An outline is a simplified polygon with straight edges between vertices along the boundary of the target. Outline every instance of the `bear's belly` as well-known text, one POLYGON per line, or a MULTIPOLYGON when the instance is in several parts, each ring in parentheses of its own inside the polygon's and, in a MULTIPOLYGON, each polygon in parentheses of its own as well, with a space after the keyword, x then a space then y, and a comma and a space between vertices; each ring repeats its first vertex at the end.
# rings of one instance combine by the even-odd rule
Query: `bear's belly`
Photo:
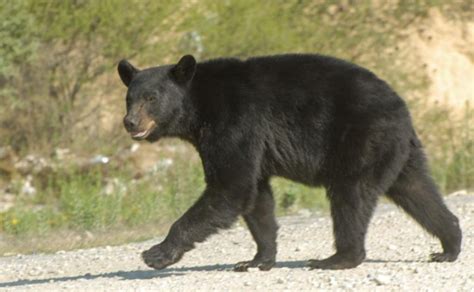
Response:
POLYGON ((322 183, 322 173, 320 167, 320 159, 316 156, 306 159, 300 159, 297 157, 290 158, 284 160, 270 159, 266 161, 265 166, 264 173, 270 176, 274 176, 281 177, 300 183, 311 186, 320 186, 322 183))

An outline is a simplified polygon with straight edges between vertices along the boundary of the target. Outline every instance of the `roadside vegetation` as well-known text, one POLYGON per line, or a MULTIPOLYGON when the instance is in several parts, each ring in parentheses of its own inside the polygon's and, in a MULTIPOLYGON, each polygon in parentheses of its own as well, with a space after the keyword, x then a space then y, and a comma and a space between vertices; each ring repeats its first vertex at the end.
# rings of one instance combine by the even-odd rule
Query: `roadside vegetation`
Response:
MULTIPOLYGON (((118 154, 131 148, 133 143, 122 128, 121 119, 124 113, 124 89, 115 71, 116 63, 123 58, 128 58, 142 67, 175 62, 181 55, 191 53, 201 60, 222 56, 243 57, 290 52, 315 52, 340 57, 367 67, 389 82, 408 101, 416 128, 424 143, 434 175, 444 193, 474 188, 474 113, 472 104, 467 103, 455 110, 429 100, 427 96, 430 81, 417 57, 409 46, 407 28, 414 28, 428 18, 430 9, 438 9, 447 19, 462 22, 473 18, 472 1, 403 1, 326 1, 291 1, 131 0, 75 1, 45 0, 0 0, 0 148, 9 149, 13 162, 4 162, 0 154, 0 199, 8 193, 14 200, 13 206, 0 213, 0 253, 49 251, 143 239, 165 232, 170 223, 186 210, 199 195, 204 186, 200 160, 192 148, 174 140, 158 142, 158 148, 174 149, 179 146, 183 151, 161 151, 153 169, 137 177, 135 166, 126 159, 116 159, 84 170, 72 157, 122 157, 118 154), (60 165, 69 165, 38 174, 32 173, 29 178, 13 167, 30 153, 60 165), (64 148, 76 156, 59 159, 57 153, 64 148), (28 194, 23 191, 27 178, 36 192, 28 194)), ((281 179, 272 181, 279 215, 296 212, 302 208, 326 210, 324 190, 310 188, 281 179)))

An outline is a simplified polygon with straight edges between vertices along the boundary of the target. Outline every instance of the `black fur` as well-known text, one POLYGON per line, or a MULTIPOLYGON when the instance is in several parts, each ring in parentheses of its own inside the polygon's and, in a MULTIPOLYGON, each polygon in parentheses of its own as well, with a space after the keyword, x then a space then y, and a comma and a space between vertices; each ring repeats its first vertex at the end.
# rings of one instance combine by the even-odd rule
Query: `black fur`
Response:
POLYGON ((388 85, 366 69, 338 59, 317 55, 287 55, 251 58, 244 61, 237 59, 219 59, 198 63, 189 55, 182 58, 178 64, 151 68, 139 71, 126 61, 120 61, 119 70, 121 78, 128 87, 125 127, 137 139, 145 139, 152 142, 162 137, 179 137, 195 146, 202 159, 207 187, 200 199, 175 223, 164 241, 143 253, 144 263, 158 270, 178 261, 184 253, 220 229, 230 227, 239 215, 243 216, 259 248, 253 260, 238 263, 235 268, 238 272, 254 266, 267 271, 275 264, 277 224, 274 215, 274 203, 269 181, 272 176, 279 176, 312 186, 325 186, 331 205, 331 214, 333 219, 336 253, 325 260, 310 260, 309 265, 314 268, 331 269, 353 268, 365 259, 365 235, 379 195, 385 194, 408 213, 429 232, 441 240, 443 252, 432 255, 433 261, 454 261, 460 252, 461 234, 457 219, 446 207, 428 172, 421 144, 416 136, 406 104, 388 85))

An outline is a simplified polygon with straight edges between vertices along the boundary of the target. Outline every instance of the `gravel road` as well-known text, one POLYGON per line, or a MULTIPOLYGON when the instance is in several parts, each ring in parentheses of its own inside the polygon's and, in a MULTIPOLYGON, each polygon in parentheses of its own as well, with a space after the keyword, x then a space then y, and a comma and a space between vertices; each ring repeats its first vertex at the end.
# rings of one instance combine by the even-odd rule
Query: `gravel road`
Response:
POLYGON ((233 263, 252 258, 255 246, 247 229, 242 224, 212 237, 206 242, 198 245, 196 249, 186 254, 180 262, 165 270, 157 271, 148 269, 140 260, 140 252, 159 242, 160 238, 144 242, 112 247, 106 247, 38 255, 22 255, 0 258, 0 290, 40 291, 44 290, 103 291, 153 290, 158 291, 259 290, 264 291, 285 290, 289 291, 323 290, 436 291, 440 290, 461 291, 474 291, 474 195, 461 194, 447 197, 447 202, 453 212, 459 216, 464 234, 462 251, 459 259, 454 263, 431 263, 427 261, 429 253, 440 250, 440 243, 425 233, 401 211, 388 204, 380 204, 370 226, 367 242, 367 261, 353 270, 334 271, 308 270, 305 265, 307 259, 327 257, 332 253, 331 221, 328 215, 303 212, 299 215, 279 218, 280 227, 278 240, 279 250, 277 266, 267 273, 252 269, 246 273, 232 272, 233 263))

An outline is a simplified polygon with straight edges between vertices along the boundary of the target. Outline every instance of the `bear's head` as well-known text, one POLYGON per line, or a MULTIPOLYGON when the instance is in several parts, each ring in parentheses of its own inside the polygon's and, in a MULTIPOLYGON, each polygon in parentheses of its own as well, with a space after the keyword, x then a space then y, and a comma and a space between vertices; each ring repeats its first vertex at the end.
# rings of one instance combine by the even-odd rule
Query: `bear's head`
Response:
POLYGON ((179 131, 180 122, 186 113, 183 105, 187 97, 192 79, 196 70, 196 61, 192 55, 186 55, 181 58, 177 64, 156 67, 140 70, 135 67, 126 60, 119 61, 118 70, 121 80, 128 88, 126 96, 126 105, 127 113, 123 121, 126 129, 134 140, 146 140, 152 142, 157 140, 164 135, 172 135, 179 131))

